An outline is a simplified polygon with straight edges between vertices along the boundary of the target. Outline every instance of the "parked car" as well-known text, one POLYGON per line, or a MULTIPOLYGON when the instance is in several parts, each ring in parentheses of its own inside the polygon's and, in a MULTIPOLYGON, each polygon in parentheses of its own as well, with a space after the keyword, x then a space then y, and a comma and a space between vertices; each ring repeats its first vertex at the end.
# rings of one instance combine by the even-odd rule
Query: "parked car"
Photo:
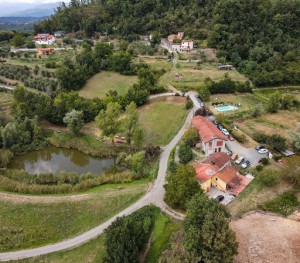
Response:
POLYGON ((228 152, 227 150, 227 155, 232 156, 233 154, 233 152, 229 150, 228 152))
POLYGON ((234 161, 235 160, 238 158, 238 154, 237 153, 233 153, 235 154, 232 154, 231 159, 232 160, 234 161))
POLYGON ((222 133, 227 136, 229 136, 229 133, 227 129, 222 129, 222 133))
POLYGON ((213 120, 213 124, 218 125, 219 125, 218 121, 217 120, 213 120))
POLYGON ((244 161, 245 158, 241 156, 241 157, 238 158, 235 162, 235 163, 239 165, 240 164, 244 161))
POLYGON ((222 202, 220 201, 224 200, 224 196, 222 195, 220 195, 216 197, 215 200, 217 200, 218 202, 222 202))
POLYGON ((250 166, 250 161, 246 160, 242 163, 241 167, 242 165, 242 168, 246 168, 250 166))
POLYGON ((222 131, 224 128, 220 123, 219 125, 218 123, 217 128, 222 131))
POLYGON ((228 137, 230 141, 234 141, 234 139, 232 135, 229 135, 228 137))
POLYGON ((264 149, 265 147, 261 145, 259 145, 254 148, 258 151, 261 149, 264 149))
POLYGON ((260 149, 257 151, 261 154, 267 154, 268 152, 268 150, 264 148, 260 149))

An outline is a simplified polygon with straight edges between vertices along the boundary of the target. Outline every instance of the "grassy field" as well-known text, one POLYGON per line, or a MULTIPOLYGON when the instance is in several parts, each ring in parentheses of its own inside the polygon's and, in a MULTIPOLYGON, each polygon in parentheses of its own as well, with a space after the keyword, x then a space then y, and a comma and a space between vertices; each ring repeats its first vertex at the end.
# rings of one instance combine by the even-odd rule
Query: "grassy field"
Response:
POLYGON ((34 203, 16 202, 0 201, 1 208, 0 215, 0 220, 1 224, 0 231, 0 252, 15 250, 23 248, 35 247, 63 240, 79 234, 92 228, 103 222, 136 201, 145 193, 147 181, 137 181, 133 183, 125 184, 107 185, 95 188, 85 192, 88 196, 82 199, 79 198, 75 201, 64 202, 60 201, 48 203, 44 201, 43 203, 34 203))
POLYGON ((117 91, 119 95, 124 95, 128 90, 134 83, 137 83, 137 77, 135 76, 125 76, 118 73, 112 72, 108 72, 104 71, 95 75, 87 81, 86 85, 81 89, 79 93, 82 97, 89 98, 103 98, 107 94, 109 90, 115 90, 117 91))
POLYGON ((212 80, 217 81, 221 80, 224 76, 225 73, 228 73, 230 77, 234 80, 239 81, 245 81, 248 79, 235 70, 231 71, 219 71, 216 65, 214 64, 205 63, 200 65, 200 69, 197 69, 197 64, 192 62, 178 62, 175 68, 167 73, 160 79, 160 83, 162 86, 166 86, 167 82, 179 89, 183 87, 187 87, 191 89, 199 87, 199 85, 203 84, 206 77, 210 77, 212 80), (175 74, 176 73, 180 74, 178 78, 175 74))
MULTIPOLYGON (((97 238, 77 248, 55 253, 48 255, 42 256, 35 258, 13 261, 15 263, 33 263, 37 262, 58 263, 78 263, 82 262, 89 263, 102 263, 105 255, 105 233, 97 238)), ((173 220, 162 214, 159 214, 157 219, 151 236, 150 247, 145 262, 148 263, 156 262, 163 251, 168 246, 171 234, 179 230, 181 226, 180 223, 173 220)))
POLYGON ((4 116, 9 119, 12 117, 12 109, 11 107, 13 103, 13 96, 12 92, 8 91, 2 91, 4 92, 0 92, 0 112, 3 113, 4 116))
POLYGON ((140 122, 143 129, 144 130, 145 144, 161 145, 166 145, 173 137, 176 134, 183 124, 184 119, 186 115, 185 103, 186 99, 182 97, 170 97, 168 98, 163 98, 157 99, 140 108, 139 117, 140 122))
POLYGON ((34 263, 38 262, 57 263, 79 263, 83 262, 88 263, 102 263, 105 255, 105 235, 103 234, 97 238, 87 243, 76 248, 43 256, 21 260, 13 261, 15 263, 34 263))
POLYGON ((152 69, 157 70, 164 69, 167 71, 171 69, 173 65, 173 63, 171 62, 167 62, 167 56, 140 56, 139 59, 147 63, 152 69))

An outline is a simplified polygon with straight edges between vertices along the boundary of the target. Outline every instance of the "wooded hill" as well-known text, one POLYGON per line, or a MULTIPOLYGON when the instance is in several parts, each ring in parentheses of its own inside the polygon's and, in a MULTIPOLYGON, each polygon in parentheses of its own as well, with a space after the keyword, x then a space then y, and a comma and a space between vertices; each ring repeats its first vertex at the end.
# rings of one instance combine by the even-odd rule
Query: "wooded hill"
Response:
POLYGON ((300 84, 300 74, 299 50, 300 42, 300 0, 210 0, 110 0, 72 0, 68 5, 64 4, 57 8, 55 15, 39 24, 35 28, 36 32, 52 32, 61 28, 69 32, 76 32, 80 31, 90 38, 96 32, 119 35, 130 41, 136 38, 137 34, 151 33, 156 41, 168 34, 183 30, 189 37, 200 40, 208 39, 208 46, 217 48, 219 57, 226 61, 230 61, 236 65, 242 73, 247 74, 255 85, 260 86, 287 84, 300 84))

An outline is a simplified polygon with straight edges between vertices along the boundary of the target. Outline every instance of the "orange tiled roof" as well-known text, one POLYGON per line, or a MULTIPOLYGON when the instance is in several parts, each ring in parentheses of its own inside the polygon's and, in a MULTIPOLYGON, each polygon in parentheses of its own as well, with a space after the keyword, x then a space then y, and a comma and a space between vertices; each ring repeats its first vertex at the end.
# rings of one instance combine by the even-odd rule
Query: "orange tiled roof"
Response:
POLYGON ((217 138, 218 139, 227 140, 227 139, 219 129, 212 123, 206 118, 202 116, 195 116, 192 120, 193 125, 198 129, 200 137, 204 143, 205 143, 217 138))
POLYGON ((216 174, 216 170, 211 166, 209 164, 205 164, 201 163, 195 166, 196 173, 195 177, 201 184, 205 182, 210 179, 211 179, 212 176, 216 174))
POLYGON ((211 165, 214 169, 218 170, 224 166, 224 165, 230 161, 230 156, 223 152, 218 152, 210 155, 201 163, 203 163, 211 165))
POLYGON ((216 175, 217 177, 227 184, 231 184, 231 186, 239 184, 241 180, 238 176, 237 174, 238 170, 233 166, 228 166, 226 167, 216 175))

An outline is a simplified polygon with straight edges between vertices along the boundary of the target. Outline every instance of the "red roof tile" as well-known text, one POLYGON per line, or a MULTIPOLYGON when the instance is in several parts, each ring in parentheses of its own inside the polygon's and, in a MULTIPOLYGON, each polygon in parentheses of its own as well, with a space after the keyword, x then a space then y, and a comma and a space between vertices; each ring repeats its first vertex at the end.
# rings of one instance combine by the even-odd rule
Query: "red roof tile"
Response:
POLYGON ((201 184, 205 182, 211 178, 216 172, 214 168, 208 164, 205 164, 201 163, 195 166, 196 173, 195 177, 201 184))
POLYGON ((216 175, 217 177, 227 184, 231 184, 230 186, 232 187, 239 184, 241 180, 238 176, 237 174, 238 170, 233 166, 228 166, 226 167, 216 175))
POLYGON ((202 116, 197 116, 192 119, 193 126, 194 125, 199 131, 199 135, 203 142, 208 142, 214 139, 219 138, 217 139, 227 140, 227 139, 219 129, 212 123, 206 118, 202 116))
POLYGON ((212 167, 218 171, 221 168, 227 163, 230 161, 230 156, 223 152, 216 152, 218 153, 214 153, 207 157, 202 163, 211 165, 212 167))

